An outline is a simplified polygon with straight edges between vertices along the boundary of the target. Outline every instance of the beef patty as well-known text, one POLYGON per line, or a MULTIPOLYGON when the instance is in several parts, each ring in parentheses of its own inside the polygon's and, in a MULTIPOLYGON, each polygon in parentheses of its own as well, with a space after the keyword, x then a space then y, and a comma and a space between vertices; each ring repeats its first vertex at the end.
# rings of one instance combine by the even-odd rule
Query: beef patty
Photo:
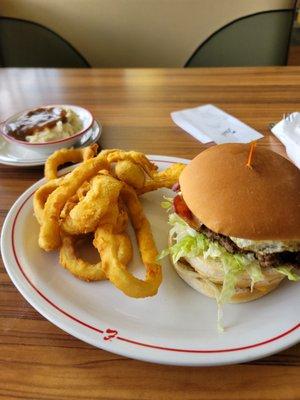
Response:
POLYGON ((198 231, 205 235, 209 239, 217 242, 221 245, 230 253, 244 253, 253 254, 254 256, 262 267, 274 267, 285 264, 288 264, 294 267, 300 267, 300 252, 293 252, 285 251, 276 253, 264 254, 260 254, 260 253, 242 249, 237 246, 230 238, 224 235, 216 233, 208 228, 204 225, 201 225, 198 229, 198 231))
POLYGON ((216 233, 204 225, 194 217, 185 202, 181 194, 179 194, 174 197, 173 202, 174 211, 190 225, 194 229, 203 234, 209 239, 217 242, 225 248, 230 253, 235 254, 233 253, 252 254, 256 258, 262 267, 275 267, 280 265, 287 264, 291 266, 300 268, 300 251, 294 252, 286 251, 267 254, 263 254, 249 250, 240 249, 228 236, 216 233))

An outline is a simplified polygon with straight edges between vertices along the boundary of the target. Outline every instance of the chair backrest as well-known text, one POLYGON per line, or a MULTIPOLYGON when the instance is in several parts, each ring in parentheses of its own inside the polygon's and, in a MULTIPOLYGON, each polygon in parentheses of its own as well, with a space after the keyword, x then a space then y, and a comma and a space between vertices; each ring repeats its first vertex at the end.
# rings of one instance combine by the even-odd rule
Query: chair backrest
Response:
POLYGON ((200 45, 187 62, 185 66, 190 67, 251 66, 286 65, 288 52, 290 33, 292 28, 293 16, 293 9, 284 10, 268 11, 245 17, 232 22, 219 30, 209 37, 205 42, 200 45))
POLYGON ((72 68, 89 67, 88 63, 84 58, 74 47, 53 31, 38 24, 29 21, 12 18, 0 17, 0 65, 3 67, 53 67, 72 68))

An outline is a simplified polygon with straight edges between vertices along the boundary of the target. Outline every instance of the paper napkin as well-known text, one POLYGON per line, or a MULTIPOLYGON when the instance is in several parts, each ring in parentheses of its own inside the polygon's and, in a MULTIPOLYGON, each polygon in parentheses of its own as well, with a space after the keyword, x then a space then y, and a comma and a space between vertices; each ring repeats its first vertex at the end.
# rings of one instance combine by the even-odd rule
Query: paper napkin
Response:
POLYGON ((282 120, 274 126, 271 130, 274 135, 284 144, 288 156, 295 165, 300 168, 300 112, 294 112, 287 118, 282 120))
POLYGON ((174 123, 203 143, 214 142, 218 144, 225 143, 247 143, 264 137, 261 134, 242 122, 213 105, 208 104, 203 106, 172 112, 171 117, 174 123))

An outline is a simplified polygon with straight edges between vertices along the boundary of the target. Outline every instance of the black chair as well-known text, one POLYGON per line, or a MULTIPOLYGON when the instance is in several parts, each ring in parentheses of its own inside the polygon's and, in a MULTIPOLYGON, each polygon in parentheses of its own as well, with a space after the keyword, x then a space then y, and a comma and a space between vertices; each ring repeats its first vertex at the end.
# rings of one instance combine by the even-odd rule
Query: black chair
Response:
POLYGON ((19 19, 4 17, 0 17, 0 66, 5 67, 37 67, 70 68, 82 68, 90 66, 83 56, 69 43, 53 31, 37 23, 19 19))
POLYGON ((240 18, 223 27, 211 35, 206 41, 201 44, 186 63, 185 67, 202 67, 257 66, 280 65, 286 65, 287 61, 290 36, 293 22, 294 13, 294 9, 267 11, 240 18))

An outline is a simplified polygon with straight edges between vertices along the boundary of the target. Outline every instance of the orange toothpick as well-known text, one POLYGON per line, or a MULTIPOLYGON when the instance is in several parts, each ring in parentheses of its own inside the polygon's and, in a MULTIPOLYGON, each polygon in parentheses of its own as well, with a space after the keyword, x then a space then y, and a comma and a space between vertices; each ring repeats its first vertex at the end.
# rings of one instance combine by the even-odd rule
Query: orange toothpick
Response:
POLYGON ((253 157, 255 146, 256 148, 257 143, 256 141, 254 142, 252 142, 251 145, 246 166, 252 169, 252 168, 251 162, 253 157))

